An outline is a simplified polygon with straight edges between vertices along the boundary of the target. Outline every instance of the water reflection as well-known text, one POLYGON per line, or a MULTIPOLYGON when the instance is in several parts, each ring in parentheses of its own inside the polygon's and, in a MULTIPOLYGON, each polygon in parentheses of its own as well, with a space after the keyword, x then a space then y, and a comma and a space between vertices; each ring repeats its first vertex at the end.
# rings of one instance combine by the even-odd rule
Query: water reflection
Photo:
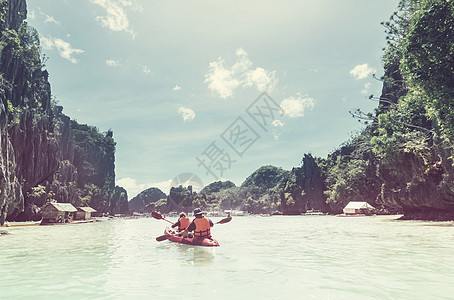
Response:
POLYGON ((195 246, 183 245, 179 244, 174 246, 176 246, 178 250, 178 259, 186 265, 195 265, 200 266, 209 265, 214 262, 216 254, 215 253, 215 247, 207 247, 195 246))

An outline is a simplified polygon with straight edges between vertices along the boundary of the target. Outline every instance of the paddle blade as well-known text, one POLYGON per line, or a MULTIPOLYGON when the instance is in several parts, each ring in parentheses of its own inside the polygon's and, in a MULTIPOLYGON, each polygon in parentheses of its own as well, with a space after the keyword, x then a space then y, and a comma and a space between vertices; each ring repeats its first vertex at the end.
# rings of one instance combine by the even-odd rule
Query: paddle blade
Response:
POLYGON ((229 217, 225 218, 217 222, 216 224, 222 224, 227 223, 231 221, 232 217, 229 217))
POLYGON ((167 235, 163 235, 158 237, 155 239, 159 242, 162 241, 167 240, 168 236, 167 235))
POLYGON ((152 217, 156 219, 163 220, 164 220, 172 224, 173 224, 172 222, 166 219, 159 213, 155 211, 152 211, 152 217))
POLYGON ((164 219, 162 215, 159 213, 155 211, 152 211, 152 217, 156 219, 164 219))

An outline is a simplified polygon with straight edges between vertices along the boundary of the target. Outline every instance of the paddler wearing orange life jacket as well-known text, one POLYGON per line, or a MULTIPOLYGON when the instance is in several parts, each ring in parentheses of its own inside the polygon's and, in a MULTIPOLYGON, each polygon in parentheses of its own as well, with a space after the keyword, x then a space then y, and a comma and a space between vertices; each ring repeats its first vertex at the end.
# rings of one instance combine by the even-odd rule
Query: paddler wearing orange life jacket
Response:
POLYGON ((194 237, 204 238, 208 238, 211 237, 211 233, 210 228, 214 226, 213 222, 208 218, 204 217, 200 208, 195 208, 194 213, 195 218, 191 223, 185 232, 185 233, 194 231, 194 237))
POLYGON ((190 225, 191 221, 187 216, 186 214, 187 213, 181 212, 179 216, 179 220, 170 227, 174 228, 178 226, 178 230, 181 231, 186 229, 190 225))

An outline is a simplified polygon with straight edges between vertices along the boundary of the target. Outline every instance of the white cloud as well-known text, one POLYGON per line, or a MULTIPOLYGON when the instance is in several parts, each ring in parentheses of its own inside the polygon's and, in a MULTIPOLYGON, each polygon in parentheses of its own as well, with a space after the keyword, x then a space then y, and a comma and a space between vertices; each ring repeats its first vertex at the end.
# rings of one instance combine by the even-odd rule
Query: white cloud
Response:
POLYGON ((259 67, 254 70, 248 71, 246 74, 246 80, 244 84, 249 87, 251 87, 255 85, 260 92, 266 91, 269 87, 273 87, 275 86, 277 82, 276 75, 276 71, 268 71, 262 68, 259 67))
MULTIPOLYGON (((38 10, 39 14, 45 17, 44 22, 47 23, 53 23, 59 25, 60 25, 60 22, 58 21, 53 17, 42 12, 40 8, 38 8, 38 10)), ((28 14, 28 18, 33 20, 34 19, 36 18, 36 14, 34 10, 33 10, 28 14)))
POLYGON ((44 22, 47 23, 53 23, 59 25, 60 23, 60 22, 56 20, 56 19, 51 16, 44 14, 44 15, 46 18, 44 22))
POLYGON ((42 37, 41 38, 41 43, 44 49, 48 49, 50 50, 54 48, 56 48, 59 52, 61 57, 62 57, 68 60, 72 63, 77 63, 78 61, 77 59, 73 57, 73 55, 78 54, 84 53, 85 51, 80 49, 72 48, 71 44, 61 39, 57 38, 49 37, 50 38, 42 37))
POLYGON ((358 65, 353 68, 349 73, 357 80, 360 80, 368 77, 371 73, 376 72, 376 69, 372 67, 368 66, 368 64, 366 63, 364 64, 358 65))
POLYGON ((276 119, 272 122, 273 128, 272 132, 273 134, 273 138, 276 140, 278 140, 282 134, 283 130, 282 129, 284 125, 285 124, 281 121, 276 119))
POLYGON ((278 120, 274 120, 272 123, 273 126, 276 127, 283 127, 284 125, 284 123, 282 121, 278 120))
POLYGON ((102 7, 106 10, 106 16, 97 16, 96 19, 101 22, 103 27, 106 27, 112 31, 119 32, 123 31, 131 34, 134 40, 136 34, 130 27, 129 20, 126 12, 124 7, 129 7, 133 5, 133 1, 117 0, 89 0, 94 4, 98 5, 102 7))
POLYGON ((210 90, 218 93, 220 97, 225 99, 233 95, 233 90, 237 88, 240 84, 239 80, 234 77, 235 73, 231 70, 224 67, 224 60, 220 58, 215 62, 210 62, 209 67, 209 72, 204 76, 206 77, 205 82, 208 83, 208 87, 210 90))
POLYGON ((243 48, 239 48, 235 51, 238 58, 236 63, 230 67, 226 67, 224 59, 220 58, 216 61, 209 63, 209 68, 208 72, 205 76, 205 83, 208 83, 208 88, 213 92, 217 93, 220 97, 225 99, 233 96, 233 91, 240 86, 247 87, 256 87, 258 91, 266 91, 270 92, 275 86, 277 84, 276 71, 269 71, 261 67, 251 68, 253 64, 249 58, 247 53, 243 48))
POLYGON ((149 188, 153 187, 158 188, 165 193, 168 194, 171 186, 172 180, 164 181, 155 183, 151 183, 139 184, 136 179, 130 178, 131 177, 126 177, 120 179, 116 181, 116 185, 123 187, 127 192, 128 194, 128 200, 130 200, 140 193, 141 192, 149 188))
POLYGON ((183 119, 183 121, 190 121, 194 120, 195 116, 195 112, 192 109, 183 107, 179 107, 178 109, 178 113, 180 113, 182 115, 183 119))
POLYGON ((146 65, 142 65, 142 67, 141 65, 143 73, 147 74, 147 75, 151 74, 151 69, 150 67, 146 65))
POLYGON ((119 1, 122 5, 126 7, 130 7, 135 11, 143 11, 143 7, 138 3, 134 1, 130 0, 119 0, 119 1))
POLYGON ((107 61, 106 59, 106 63, 108 66, 115 67, 120 66, 120 62, 119 60, 109 59, 107 61))
POLYGON ((366 83, 364 86, 363 90, 360 92, 363 94, 368 94, 371 86, 371 83, 366 83))
POLYGON ((31 20, 34 20, 36 18, 36 14, 34 10, 30 11, 27 15, 27 18, 31 20))
POLYGON ((175 91, 181 90, 182 88, 180 86, 176 85, 173 89, 175 91))
POLYGON ((304 97, 299 94, 298 93, 297 97, 290 97, 283 100, 280 105, 282 110, 284 111, 284 115, 285 115, 291 118, 302 117, 304 116, 304 113, 306 109, 313 109, 315 102, 314 98, 304 97))

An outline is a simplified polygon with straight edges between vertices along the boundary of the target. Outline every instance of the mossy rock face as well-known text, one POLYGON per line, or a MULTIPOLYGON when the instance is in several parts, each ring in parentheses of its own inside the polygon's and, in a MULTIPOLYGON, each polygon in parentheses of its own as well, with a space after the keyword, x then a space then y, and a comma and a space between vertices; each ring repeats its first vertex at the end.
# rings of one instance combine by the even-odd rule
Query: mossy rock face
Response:
POLYGON ((129 201, 129 210, 132 212, 150 212, 154 210, 159 206, 162 206, 162 202, 157 205, 160 200, 166 199, 167 195, 158 188, 148 188, 140 193, 129 201))
POLYGON ((113 213, 128 210, 125 197, 115 196, 115 144, 112 130, 101 134, 96 127, 76 123, 62 113, 63 108, 57 105, 52 99, 48 73, 45 69, 40 57, 40 45, 38 32, 26 23, 26 0, 0 0, 0 6, 0 128, 0 209, 0 225, 7 221, 34 219, 39 218, 37 209, 49 201, 68 202, 78 206, 91 206, 100 213, 113 213))

